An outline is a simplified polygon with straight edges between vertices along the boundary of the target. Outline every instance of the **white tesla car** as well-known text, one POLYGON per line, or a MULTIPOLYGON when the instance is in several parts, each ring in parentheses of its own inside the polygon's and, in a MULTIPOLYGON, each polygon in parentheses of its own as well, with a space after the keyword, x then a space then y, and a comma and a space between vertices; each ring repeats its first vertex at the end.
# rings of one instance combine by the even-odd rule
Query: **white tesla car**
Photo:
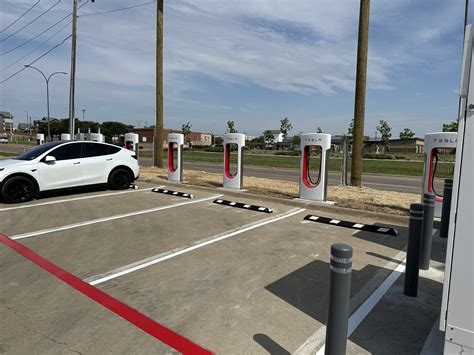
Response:
POLYGON ((72 188, 82 186, 101 184, 107 184, 110 189, 127 189, 139 175, 139 166, 135 152, 113 145, 102 143, 79 141, 57 141, 38 146, 12 159, 0 160, 0 189, 4 202, 11 203, 25 202, 31 200, 41 192, 51 190, 72 188))

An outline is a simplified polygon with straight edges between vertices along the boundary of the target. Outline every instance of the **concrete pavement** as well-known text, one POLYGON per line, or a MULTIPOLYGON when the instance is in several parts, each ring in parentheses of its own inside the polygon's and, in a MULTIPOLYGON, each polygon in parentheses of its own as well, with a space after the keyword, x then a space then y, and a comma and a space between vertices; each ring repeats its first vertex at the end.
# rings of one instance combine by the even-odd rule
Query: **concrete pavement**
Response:
MULTIPOLYGON (((344 212, 323 212, 314 206, 304 211, 289 205, 283 200, 264 201, 244 194, 237 198, 222 190, 182 188, 196 196, 192 200, 149 192, 150 184, 139 182, 141 189, 124 194, 107 191, 84 192, 76 195, 56 195, 16 206, 0 204, 0 231, 11 235, 19 243, 56 265, 88 282, 96 282, 95 287, 141 313, 217 354, 241 354, 292 353, 316 333, 324 334, 328 303, 329 247, 338 241, 354 247, 352 282, 351 312, 356 311, 402 261, 407 237, 406 228, 397 226, 401 233, 398 237, 355 231, 344 228, 304 221, 305 214, 325 215, 342 220, 356 220, 344 212), (274 208, 275 213, 269 214, 213 204, 215 194, 225 194, 221 198, 274 208)), ((102 303, 92 300, 0 242, 0 318, 5 332, 0 333, 0 351, 13 354, 38 353, 150 353, 171 354, 173 350, 107 308, 107 302, 102 303)), ((438 283, 421 284, 419 301, 406 301, 397 283, 348 340, 348 354, 385 353, 419 354, 432 327, 440 295, 438 283), (409 341, 405 339, 408 330, 402 330, 405 311, 411 315, 409 341)), ((360 223, 387 223, 382 218, 361 213, 356 221, 360 223)), ((166 186, 176 191, 177 184, 166 186)))

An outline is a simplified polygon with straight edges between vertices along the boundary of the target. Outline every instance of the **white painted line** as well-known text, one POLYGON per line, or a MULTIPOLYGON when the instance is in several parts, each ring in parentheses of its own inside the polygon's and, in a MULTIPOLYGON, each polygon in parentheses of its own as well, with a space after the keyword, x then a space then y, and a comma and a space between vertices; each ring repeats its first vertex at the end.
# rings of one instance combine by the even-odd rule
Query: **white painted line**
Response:
MULTIPOLYGON (((405 270, 406 257, 392 272, 383 282, 365 301, 350 317, 348 323, 348 338, 355 330, 391 287, 397 280, 405 270)), ((325 344, 317 351, 316 355, 323 355, 325 352, 325 344)))
POLYGON ((328 223, 334 224, 338 224, 342 221, 333 219, 328 223))
POLYGON ((137 211, 122 214, 101 218, 78 223, 57 227, 46 229, 28 233, 18 235, 10 236, 14 240, 28 238, 32 237, 51 233, 61 231, 77 228, 84 226, 105 222, 140 215, 159 211, 182 206, 206 201, 222 196, 222 194, 219 194, 195 200, 183 202, 175 204, 163 206, 137 211))
POLYGON ((42 206, 55 204, 76 201, 97 198, 109 196, 121 195, 130 193, 150 191, 153 188, 146 188, 148 189, 131 190, 109 193, 92 195, 88 196, 84 196, 67 199, 57 200, 28 205, 17 206, 4 208, 0 208, 0 212, 6 211, 22 209, 42 206))
POLYGON ((86 279, 84 281, 92 285, 96 285, 104 282, 133 272, 161 262, 189 252, 232 237, 256 228, 288 218, 304 211, 304 208, 296 208, 277 216, 265 219, 255 222, 246 225, 196 242, 192 245, 156 255, 151 257, 110 271, 102 274, 93 276, 86 279))
POLYGON ((370 312, 381 299, 389 289, 405 271, 406 257, 392 272, 383 282, 349 318, 348 331, 348 336, 350 336, 370 312))
POLYGON ((365 226, 363 225, 365 224, 359 224, 357 223, 353 225, 354 228, 358 228, 359 229, 365 226))

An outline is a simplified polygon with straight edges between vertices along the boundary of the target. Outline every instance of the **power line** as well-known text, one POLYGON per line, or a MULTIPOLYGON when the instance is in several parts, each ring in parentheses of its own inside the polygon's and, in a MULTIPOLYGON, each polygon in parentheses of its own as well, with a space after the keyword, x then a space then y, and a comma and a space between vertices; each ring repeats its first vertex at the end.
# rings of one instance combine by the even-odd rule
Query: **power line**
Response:
POLYGON ((16 64, 22 60, 26 57, 33 53, 38 49, 45 45, 47 43, 55 36, 71 24, 72 20, 66 23, 66 24, 53 34, 44 41, 37 46, 35 48, 16 60, 5 67, 0 69, 0 71, 3 71, 11 67, 16 64))
POLYGON ((7 40, 24 29, 30 25, 38 19, 47 13, 59 4, 62 0, 59 0, 42 13, 32 20, 16 31, 12 33, 8 36, 0 40, 0 42, 3 42, 7 40))
MULTIPOLYGON (((52 28, 53 28, 60 23, 70 16, 71 16, 72 12, 67 15, 49 27, 38 34, 32 38, 16 46, 5 52, 1 53, 0 52, 0 56, 5 55, 23 46, 32 41, 51 29, 52 28)), ((79 7, 80 8, 88 4, 88 0, 86 2, 79 7)))
POLYGON ((37 2, 31 6, 28 10, 15 20, 9 25, 0 31, 0 33, 2 33, 6 30, 10 28, 12 26, 27 14, 38 4, 39 4, 41 0, 37 0, 37 2))
POLYGON ((135 8, 147 5, 154 3, 156 3, 156 0, 155 0, 153 1, 152 1, 144 3, 131 6, 127 7, 110 10, 101 12, 91 13, 80 14, 79 17, 82 17, 99 15, 116 12, 126 10, 135 8))
MULTIPOLYGON (((51 52, 58 47, 65 43, 68 39, 72 37, 72 35, 69 35, 69 36, 65 38, 60 42, 46 52, 41 55, 41 56, 37 58, 33 61, 27 64, 27 65, 31 65, 33 64, 51 52)), ((25 67, 19 70, 5 79, 1 81, 0 80, 0 84, 1 84, 7 81, 20 73, 24 70, 28 68, 25 65, 25 67)))

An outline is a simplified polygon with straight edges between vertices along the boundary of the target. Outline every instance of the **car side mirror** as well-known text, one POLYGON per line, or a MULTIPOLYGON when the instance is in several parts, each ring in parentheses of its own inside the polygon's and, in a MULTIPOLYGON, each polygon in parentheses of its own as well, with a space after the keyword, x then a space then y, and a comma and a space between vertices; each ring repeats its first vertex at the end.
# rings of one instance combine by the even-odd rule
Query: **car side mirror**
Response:
POLYGON ((57 159, 53 156, 49 155, 45 157, 44 162, 47 163, 55 162, 56 160, 57 159))

